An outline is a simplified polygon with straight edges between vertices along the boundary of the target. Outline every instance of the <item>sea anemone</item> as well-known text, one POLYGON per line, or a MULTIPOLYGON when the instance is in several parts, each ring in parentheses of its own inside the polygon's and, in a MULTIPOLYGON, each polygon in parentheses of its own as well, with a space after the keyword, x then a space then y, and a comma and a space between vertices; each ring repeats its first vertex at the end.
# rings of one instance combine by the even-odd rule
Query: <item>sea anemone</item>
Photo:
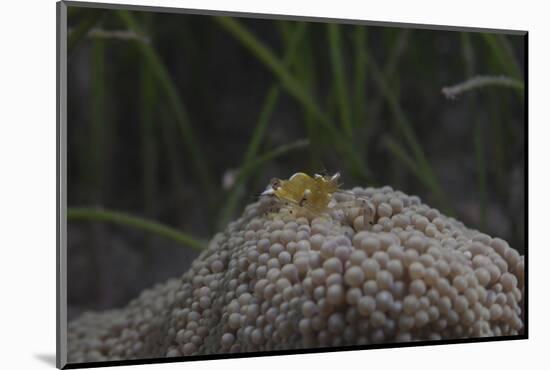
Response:
POLYGON ((264 196, 246 208, 241 218, 229 224, 225 231, 214 236, 207 247, 182 276, 144 291, 124 308, 97 313, 86 313, 68 324, 68 362, 96 361, 327 347, 333 346, 511 335, 518 334, 523 328, 524 258, 505 241, 465 227, 462 223, 421 202, 418 196, 410 196, 386 186, 382 188, 359 188, 333 193, 329 208, 318 214, 293 212, 274 196, 264 196), (365 203, 372 213, 365 213, 365 203))

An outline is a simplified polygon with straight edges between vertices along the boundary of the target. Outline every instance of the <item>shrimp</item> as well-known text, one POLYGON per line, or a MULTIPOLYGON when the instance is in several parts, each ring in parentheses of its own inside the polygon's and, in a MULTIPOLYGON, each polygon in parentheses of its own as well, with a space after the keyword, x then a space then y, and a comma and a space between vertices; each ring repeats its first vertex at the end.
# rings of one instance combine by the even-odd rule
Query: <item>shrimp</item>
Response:
POLYGON ((368 199, 359 197, 352 192, 341 190, 339 182, 340 176, 339 172, 333 175, 322 175, 316 174, 312 177, 302 172, 298 172, 293 175, 287 180, 283 180, 275 178, 271 180, 270 184, 261 195, 275 197, 291 214, 295 214, 297 217, 304 216, 308 218, 312 218, 327 212, 341 211, 348 219, 351 213, 355 217, 359 215, 363 216, 368 223, 371 223, 374 216, 374 207, 368 199), (352 200, 341 202, 337 202, 333 201, 333 196, 337 193, 347 194, 352 196, 352 200))

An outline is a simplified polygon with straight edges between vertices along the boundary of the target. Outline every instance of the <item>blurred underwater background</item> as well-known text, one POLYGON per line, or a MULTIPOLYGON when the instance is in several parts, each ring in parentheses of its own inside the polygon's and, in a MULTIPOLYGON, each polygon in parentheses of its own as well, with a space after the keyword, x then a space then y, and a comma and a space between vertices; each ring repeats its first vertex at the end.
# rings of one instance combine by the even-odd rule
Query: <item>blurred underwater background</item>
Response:
POLYGON ((523 255, 525 248, 525 145, 526 135, 524 80, 526 37, 520 34, 450 31, 352 24, 261 19, 111 10, 69 7, 68 66, 68 299, 70 320, 84 310, 121 307, 145 288, 184 273, 197 253, 197 248, 241 213, 245 205, 254 201, 273 177, 287 178, 296 172, 341 172, 344 188, 388 185, 411 195, 483 232, 505 239, 523 255))

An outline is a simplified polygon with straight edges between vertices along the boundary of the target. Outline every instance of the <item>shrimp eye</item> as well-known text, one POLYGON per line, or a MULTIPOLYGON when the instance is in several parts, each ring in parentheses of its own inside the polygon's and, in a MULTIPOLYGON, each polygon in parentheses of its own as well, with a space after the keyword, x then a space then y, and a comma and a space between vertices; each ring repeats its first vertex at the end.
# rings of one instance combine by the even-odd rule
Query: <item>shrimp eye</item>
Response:
POLYGON ((303 193, 302 199, 300 200, 299 204, 301 207, 304 206, 305 202, 308 200, 311 195, 311 190, 309 189, 305 189, 303 193))
POLYGON ((276 178, 272 178, 270 181, 270 184, 273 189, 273 190, 277 190, 281 186, 281 182, 280 180, 276 178))

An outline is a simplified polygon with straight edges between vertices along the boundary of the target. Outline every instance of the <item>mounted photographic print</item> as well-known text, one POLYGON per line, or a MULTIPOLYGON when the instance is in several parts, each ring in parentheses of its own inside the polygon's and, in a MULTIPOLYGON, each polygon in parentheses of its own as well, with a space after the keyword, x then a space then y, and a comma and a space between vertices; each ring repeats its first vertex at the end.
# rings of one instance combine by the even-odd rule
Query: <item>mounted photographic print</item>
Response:
POLYGON ((254 14, 69 2, 58 2, 58 368, 68 368, 380 348, 444 344, 527 338, 526 210, 527 154, 527 32, 254 14))

